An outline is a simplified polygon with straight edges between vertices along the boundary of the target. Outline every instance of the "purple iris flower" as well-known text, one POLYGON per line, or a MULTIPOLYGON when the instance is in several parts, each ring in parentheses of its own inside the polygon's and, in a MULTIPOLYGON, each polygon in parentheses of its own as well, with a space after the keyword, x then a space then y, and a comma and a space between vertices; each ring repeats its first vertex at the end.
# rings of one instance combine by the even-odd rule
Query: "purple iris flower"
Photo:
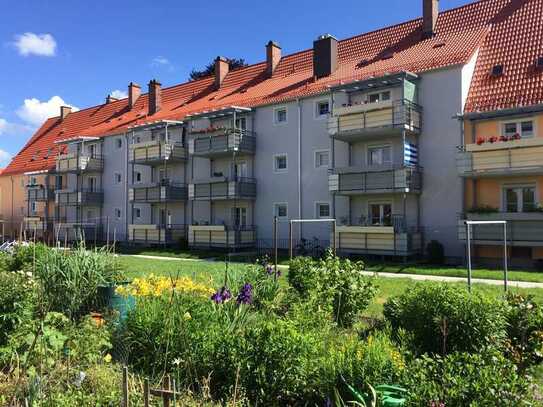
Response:
POLYGON ((246 283, 242 288, 239 293, 236 300, 237 304, 251 304, 252 302, 252 291, 253 287, 250 283, 246 283))
POLYGON ((221 288, 215 293, 211 296, 211 301, 212 299, 215 303, 219 304, 223 303, 232 298, 232 295, 230 291, 227 287, 224 286, 221 288))

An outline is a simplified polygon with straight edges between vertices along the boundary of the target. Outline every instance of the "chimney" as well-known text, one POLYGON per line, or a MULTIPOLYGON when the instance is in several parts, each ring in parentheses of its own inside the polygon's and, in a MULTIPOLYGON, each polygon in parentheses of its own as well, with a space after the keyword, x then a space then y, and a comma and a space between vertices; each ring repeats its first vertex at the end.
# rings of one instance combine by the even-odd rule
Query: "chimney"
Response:
POLYGON ((435 35, 435 30, 439 12, 439 0, 423 0, 423 33, 425 37, 429 38, 435 35))
POLYGON ((336 71, 337 67, 338 53, 338 42, 336 38, 329 34, 321 35, 313 42, 313 74, 317 79, 328 76, 336 71))
POLYGON ((64 120, 72 110, 72 108, 68 106, 61 106, 60 109, 60 120, 64 120))
POLYGON ((150 116, 158 112, 161 108, 161 84, 155 79, 153 79, 149 82, 148 87, 149 108, 148 112, 150 116))
POLYGON ((278 43, 270 40, 266 46, 266 58, 267 68, 266 70, 268 77, 272 76, 275 69, 279 63, 281 59, 281 48, 278 43))
POLYGON ((128 86, 128 105, 129 109, 132 109, 135 104, 141 93, 141 86, 133 82, 130 82, 128 86))
POLYGON ((118 99, 110 95, 109 94, 106 98, 105 104, 109 104, 113 102, 118 100, 118 99))
POLYGON ((215 63, 215 87, 216 89, 220 88, 221 85, 224 79, 228 73, 229 71, 229 65, 228 60, 224 57, 220 56, 216 58, 215 63))

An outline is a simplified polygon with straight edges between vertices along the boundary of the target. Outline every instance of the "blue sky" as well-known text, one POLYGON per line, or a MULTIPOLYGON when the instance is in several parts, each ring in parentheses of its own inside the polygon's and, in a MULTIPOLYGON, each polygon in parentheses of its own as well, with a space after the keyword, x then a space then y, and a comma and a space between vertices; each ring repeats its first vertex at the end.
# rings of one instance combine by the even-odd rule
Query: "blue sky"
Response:
MULTIPOLYGON (((130 80, 139 83, 144 91, 150 78, 157 78, 165 86, 186 81, 190 69, 202 67, 218 55, 243 58, 250 63, 264 60, 264 44, 271 39, 280 43, 284 55, 311 47, 314 39, 320 34, 330 33, 341 39, 418 17, 422 14, 422 0, 351 0, 337 1, 305 0, 268 2, 254 0, 190 2, 175 0, 109 0, 84 1, 80 0, 26 0, 4 4, 0 22, 0 166, 5 165, 11 155, 16 154, 45 117, 57 115, 59 104, 64 103, 81 108, 101 103, 108 93, 118 90, 125 92, 130 80)), ((440 0, 440 8, 447 9, 466 4, 471 0, 440 0)))

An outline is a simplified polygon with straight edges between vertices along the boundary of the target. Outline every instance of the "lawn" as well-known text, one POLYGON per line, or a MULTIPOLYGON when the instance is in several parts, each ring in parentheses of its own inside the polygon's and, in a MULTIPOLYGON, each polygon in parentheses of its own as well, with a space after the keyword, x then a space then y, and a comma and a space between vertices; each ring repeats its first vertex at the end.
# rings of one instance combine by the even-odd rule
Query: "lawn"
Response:
MULTIPOLYGON (((188 276, 198 281, 210 283, 214 285, 220 285, 224 279, 225 263, 219 262, 197 261, 178 261, 149 259, 126 256, 118 256, 119 265, 125 269, 129 278, 142 277, 150 274, 172 276, 188 276)), ((379 288, 379 293, 367 311, 367 317, 379 317, 382 312, 383 305, 389 297, 400 294, 418 284, 435 284, 431 282, 418 282, 408 279, 377 277, 376 281, 379 288)), ((503 294, 503 287, 480 284, 474 284, 473 291, 483 291, 498 296, 503 294)), ((539 302, 543 303, 543 289, 524 289, 510 288, 514 292, 534 295, 539 302)), ((245 263, 229 263, 229 273, 235 273, 249 266, 245 263)), ((454 284, 460 288, 467 289, 465 283, 448 283, 454 284)), ((409 272, 415 274, 412 269, 408 268, 409 272)), ((462 276, 460 273, 455 276, 462 276)))

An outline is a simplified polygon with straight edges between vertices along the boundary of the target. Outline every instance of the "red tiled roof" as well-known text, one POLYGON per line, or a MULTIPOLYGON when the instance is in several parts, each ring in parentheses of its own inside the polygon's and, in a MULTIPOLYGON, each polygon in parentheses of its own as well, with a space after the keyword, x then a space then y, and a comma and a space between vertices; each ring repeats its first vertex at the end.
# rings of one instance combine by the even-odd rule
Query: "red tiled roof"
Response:
POLYGON ((81 135, 100 136, 122 133, 130 126, 160 119, 183 119, 187 114, 234 105, 251 107, 280 102, 323 92, 331 85, 405 70, 420 73, 426 71, 465 63, 480 49, 476 70, 466 109, 491 109, 517 103, 518 99, 527 104, 541 100, 541 72, 527 74, 527 61, 535 59, 535 49, 541 52, 543 9, 543 0, 484 0, 440 13, 434 38, 423 39, 421 33, 422 19, 417 19, 343 40, 338 43, 338 70, 328 77, 314 80, 312 76, 312 49, 282 57, 271 79, 265 76, 265 63, 259 63, 229 72, 219 90, 214 89, 211 77, 162 89, 162 110, 148 117, 148 98, 146 94, 138 99, 133 109, 129 110, 126 99, 72 113, 61 123, 58 118, 48 119, 7 168, 7 172, 21 172, 54 167, 55 141, 81 135), (504 60, 505 72, 503 78, 489 79, 487 73, 497 57, 504 60), (54 153, 45 158, 41 155, 51 147, 54 153))

